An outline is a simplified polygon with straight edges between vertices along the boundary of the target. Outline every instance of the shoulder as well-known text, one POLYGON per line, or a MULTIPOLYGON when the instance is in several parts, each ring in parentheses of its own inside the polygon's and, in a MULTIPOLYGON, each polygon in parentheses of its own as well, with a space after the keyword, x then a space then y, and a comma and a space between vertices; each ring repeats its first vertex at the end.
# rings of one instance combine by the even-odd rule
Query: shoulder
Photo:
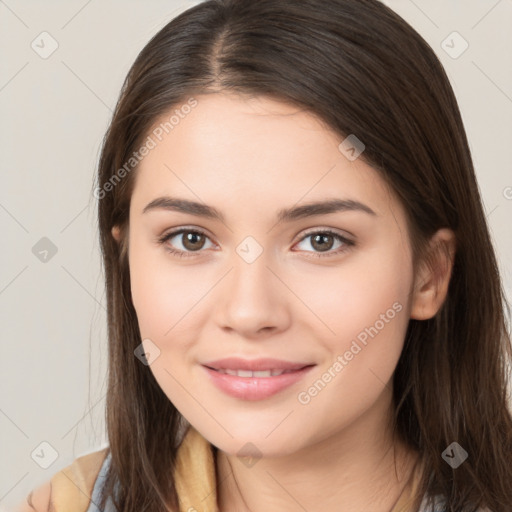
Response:
POLYGON ((23 502, 16 508, 14 512, 58 512, 72 509, 77 512, 86 512, 89 506, 95 485, 101 469, 107 467, 109 451, 108 447, 76 458, 71 464, 54 474, 49 481, 31 491, 23 502))

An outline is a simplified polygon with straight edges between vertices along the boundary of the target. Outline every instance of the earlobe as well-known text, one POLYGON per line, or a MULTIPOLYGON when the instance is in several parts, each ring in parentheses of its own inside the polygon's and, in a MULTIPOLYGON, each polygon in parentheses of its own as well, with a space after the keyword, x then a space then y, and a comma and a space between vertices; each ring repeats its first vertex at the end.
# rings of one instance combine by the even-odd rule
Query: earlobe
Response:
POLYGON ((451 229, 443 228, 435 233, 430 242, 430 253, 415 277, 415 281, 410 316, 412 319, 423 320, 429 319, 435 316, 440 309, 446 298, 450 281, 455 256, 456 244, 455 234, 451 229))
POLYGON ((113 226, 111 232, 114 239, 119 243, 120 241, 121 236, 121 232, 119 227, 120 226, 117 225, 113 226))

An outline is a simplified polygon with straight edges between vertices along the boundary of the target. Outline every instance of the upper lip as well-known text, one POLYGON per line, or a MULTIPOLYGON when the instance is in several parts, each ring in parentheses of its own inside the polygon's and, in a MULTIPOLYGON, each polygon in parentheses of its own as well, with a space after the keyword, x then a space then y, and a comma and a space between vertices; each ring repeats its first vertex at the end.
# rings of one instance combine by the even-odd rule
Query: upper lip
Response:
POLYGON ((203 365, 217 370, 222 369, 238 370, 259 371, 272 369, 285 370, 298 370, 313 364, 310 363, 293 362, 271 358, 263 358, 250 360, 235 357, 231 357, 203 363, 203 365))

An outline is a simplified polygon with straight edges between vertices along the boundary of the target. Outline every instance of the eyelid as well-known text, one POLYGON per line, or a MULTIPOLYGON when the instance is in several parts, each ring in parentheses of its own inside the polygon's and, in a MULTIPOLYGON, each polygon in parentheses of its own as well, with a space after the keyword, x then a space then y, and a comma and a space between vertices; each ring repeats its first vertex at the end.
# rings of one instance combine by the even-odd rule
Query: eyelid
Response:
POLYGON ((317 234, 326 234, 333 237, 342 243, 342 246, 334 250, 329 250, 324 252, 310 251, 304 251, 306 255, 306 258, 327 258, 339 256, 356 246, 356 242, 350 238, 340 233, 336 228, 316 227, 303 233, 300 239, 295 243, 293 245, 300 243, 312 235, 317 234))
POLYGON ((328 227, 326 226, 321 227, 316 227, 308 229, 304 232, 302 234, 298 241, 302 241, 306 237, 312 234, 319 233, 328 233, 339 236, 351 242, 355 242, 352 237, 356 238, 352 234, 346 231, 328 227))
MULTIPOLYGON (((156 243, 163 244, 170 239, 185 232, 191 232, 203 235, 207 238, 214 244, 212 238, 207 231, 197 227, 193 226, 182 226, 177 228, 166 231, 161 235, 157 236, 156 243)), ((182 251, 177 249, 176 252, 186 252, 191 255, 195 253, 192 251, 182 251)), ((203 249, 195 252, 197 253, 204 252, 203 249)))
POLYGON ((161 241, 168 238, 182 233, 183 232, 196 232, 203 235, 213 241, 211 236, 207 230, 194 226, 190 225, 190 226, 185 225, 167 230, 166 230, 160 235, 157 236, 157 241, 161 241))

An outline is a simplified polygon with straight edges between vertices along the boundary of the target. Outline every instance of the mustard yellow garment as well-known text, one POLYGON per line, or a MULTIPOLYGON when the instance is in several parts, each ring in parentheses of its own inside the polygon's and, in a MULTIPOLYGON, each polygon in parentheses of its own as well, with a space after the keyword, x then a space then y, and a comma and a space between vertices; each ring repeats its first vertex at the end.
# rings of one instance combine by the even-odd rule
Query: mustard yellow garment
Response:
MULTIPOLYGON (((218 512, 217 503, 215 463, 211 444, 191 426, 187 432, 178 451, 175 478, 180 504, 180 512, 218 512)), ((75 459, 73 463, 54 475, 51 480, 52 487, 50 512, 86 512, 90 504, 94 484, 106 455, 106 448, 75 459)), ((413 494, 417 487, 420 474, 418 466, 410 479, 400 499, 391 512, 411 512, 410 506, 413 494)))

